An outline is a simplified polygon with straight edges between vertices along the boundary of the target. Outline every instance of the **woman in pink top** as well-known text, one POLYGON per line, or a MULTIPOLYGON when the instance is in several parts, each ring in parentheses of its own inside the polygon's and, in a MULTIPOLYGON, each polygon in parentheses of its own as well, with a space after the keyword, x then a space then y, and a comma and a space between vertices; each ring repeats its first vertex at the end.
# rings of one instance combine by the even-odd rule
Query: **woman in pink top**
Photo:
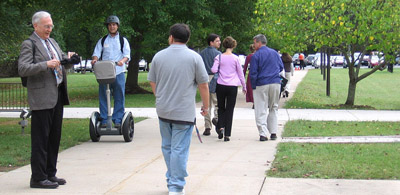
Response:
POLYGON ((215 73, 219 71, 219 77, 218 77, 216 90, 218 106, 218 121, 217 125, 216 130, 218 134, 218 138, 221 139, 224 137, 224 141, 228 141, 230 140, 232 125, 233 113, 236 101, 238 86, 242 86, 243 92, 246 93, 246 88, 245 79, 243 74, 243 70, 240 64, 238 56, 234 55, 232 52, 235 47, 236 47, 237 43, 232 37, 229 36, 224 39, 222 44, 225 49, 226 47, 226 52, 215 57, 213 66, 211 70, 215 73))

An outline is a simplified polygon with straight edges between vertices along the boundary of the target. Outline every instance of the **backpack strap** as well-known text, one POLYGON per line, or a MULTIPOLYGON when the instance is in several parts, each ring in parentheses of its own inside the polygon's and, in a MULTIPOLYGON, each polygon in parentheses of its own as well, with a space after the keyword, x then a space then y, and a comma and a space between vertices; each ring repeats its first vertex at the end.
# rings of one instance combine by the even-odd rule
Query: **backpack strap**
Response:
MULTIPOLYGON (((119 34, 120 46, 121 53, 123 53, 124 43, 124 38, 121 34, 120 36, 119 34)), ((106 39, 108 35, 106 35, 101 39, 101 43, 102 49, 103 47, 104 49, 104 45, 105 39, 106 39)), ((102 60, 103 53, 103 48, 102 50, 101 55, 99 59, 100 60, 102 60)))
MULTIPOLYGON (((35 53, 36 47, 32 39, 28 38, 28 40, 30 40, 32 44, 32 49, 33 53, 32 57, 33 56, 32 60, 34 64, 35 53)), ((21 77, 21 83, 23 87, 27 87, 27 77, 21 77)))

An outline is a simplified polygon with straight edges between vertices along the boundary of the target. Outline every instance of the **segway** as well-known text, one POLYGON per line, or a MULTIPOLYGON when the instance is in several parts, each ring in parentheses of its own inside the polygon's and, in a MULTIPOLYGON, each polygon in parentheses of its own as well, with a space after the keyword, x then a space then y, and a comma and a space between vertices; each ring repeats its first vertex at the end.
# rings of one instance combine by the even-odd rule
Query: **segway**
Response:
POLYGON ((93 68, 95 73, 96 79, 99 84, 106 84, 106 91, 108 112, 107 121, 106 127, 101 127, 101 120, 100 113, 96 111, 91 114, 89 126, 90 137, 93 142, 99 142, 101 135, 123 135, 125 142, 131 142, 133 138, 134 132, 134 120, 131 112, 125 112, 121 122, 121 126, 117 127, 113 126, 112 120, 111 107, 111 94, 109 85, 115 82, 116 77, 115 72, 115 68, 116 62, 108 61, 98 61, 93 68))

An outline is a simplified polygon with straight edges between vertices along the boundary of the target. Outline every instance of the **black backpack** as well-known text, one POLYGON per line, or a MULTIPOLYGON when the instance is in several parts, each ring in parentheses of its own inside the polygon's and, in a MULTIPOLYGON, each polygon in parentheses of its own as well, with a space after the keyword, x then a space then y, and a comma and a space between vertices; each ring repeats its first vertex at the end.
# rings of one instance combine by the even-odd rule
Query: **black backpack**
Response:
MULTIPOLYGON (((119 35, 120 43, 121 53, 123 53, 124 41, 124 37, 121 35, 119 35)), ((104 43, 106 38, 107 38, 108 35, 106 35, 102 38, 101 43, 102 48, 104 47, 104 43)), ((102 49, 101 55, 99 59, 102 60, 103 52, 103 51, 102 49)))
MULTIPOLYGON (((32 39, 28 38, 28 40, 30 40, 32 44, 33 54, 33 62, 34 64, 34 60, 36 47, 32 39)), ((23 87, 27 87, 27 77, 21 77, 21 82, 23 87)))

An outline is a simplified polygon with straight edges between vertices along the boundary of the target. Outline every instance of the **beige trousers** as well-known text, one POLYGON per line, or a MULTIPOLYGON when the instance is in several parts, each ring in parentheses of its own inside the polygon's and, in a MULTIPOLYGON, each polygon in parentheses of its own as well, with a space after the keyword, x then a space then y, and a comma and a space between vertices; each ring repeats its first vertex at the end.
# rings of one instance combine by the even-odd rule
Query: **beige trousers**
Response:
MULTIPOLYGON (((212 129, 211 114, 213 106, 214 108, 214 118, 218 118, 218 109, 216 93, 209 93, 209 107, 208 114, 204 116, 205 126, 205 128, 209 128, 212 129)), ((213 77, 213 75, 209 75, 209 83, 213 77)))
POLYGON ((257 86, 255 90, 253 90, 254 103, 255 109, 255 115, 256 125, 258 129, 260 137, 261 136, 267 137, 269 131, 270 134, 276 134, 278 129, 278 106, 279 100, 280 84, 269 84, 261 86, 257 86))

